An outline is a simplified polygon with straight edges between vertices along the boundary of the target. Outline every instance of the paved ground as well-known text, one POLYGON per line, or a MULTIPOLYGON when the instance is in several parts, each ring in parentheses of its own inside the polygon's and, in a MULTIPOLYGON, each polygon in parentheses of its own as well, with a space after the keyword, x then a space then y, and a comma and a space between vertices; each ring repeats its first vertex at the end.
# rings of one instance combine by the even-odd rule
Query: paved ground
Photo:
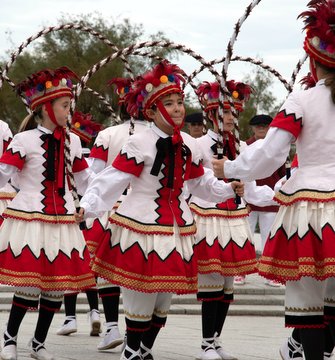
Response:
MULTIPOLYGON (((225 325, 222 338, 227 349, 241 360, 271 360, 280 359, 278 349, 290 332, 289 329, 284 329, 282 317, 267 317, 229 316, 225 325)), ((170 315, 166 326, 161 332, 157 340, 154 352, 155 360, 179 360, 194 359, 198 352, 201 340, 201 319, 199 315, 170 315)), ((47 349, 55 355, 55 359, 64 360, 88 360, 92 359, 99 360, 118 360, 121 352, 96 352, 96 346, 99 340, 97 337, 90 337, 88 320, 86 314, 78 314, 78 324, 79 328, 77 333, 69 336, 56 336, 56 331, 64 319, 64 314, 57 314, 52 325, 47 341, 47 349)), ((25 317, 19 333, 18 344, 18 359, 29 359, 29 349, 27 344, 33 333, 37 317, 37 313, 28 313, 25 317)), ((8 318, 8 312, 0 312, 0 322, 4 325, 8 318)), ((124 317, 120 316, 120 328, 124 332, 124 317)))

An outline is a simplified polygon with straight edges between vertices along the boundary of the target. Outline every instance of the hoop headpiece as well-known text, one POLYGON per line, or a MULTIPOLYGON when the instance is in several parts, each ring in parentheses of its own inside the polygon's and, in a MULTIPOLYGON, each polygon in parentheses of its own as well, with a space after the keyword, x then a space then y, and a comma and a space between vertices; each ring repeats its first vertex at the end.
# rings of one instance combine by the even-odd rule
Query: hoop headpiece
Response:
POLYGON ((183 93, 181 82, 185 82, 184 73, 177 65, 171 63, 166 60, 159 63, 150 71, 139 77, 135 80, 129 93, 125 97, 128 113, 134 117, 138 117, 138 113, 140 109, 148 120, 147 110, 151 108, 160 97, 173 93, 183 93))
POLYGON ((18 84, 16 87, 17 92, 24 95, 31 109, 32 110, 36 109, 37 106, 44 103, 60 97, 67 96, 72 97, 72 79, 78 79, 76 74, 66 67, 62 67, 55 70, 46 69, 31 75, 25 80, 18 84))
POLYGON ((102 130, 103 126, 99 123, 93 121, 93 118, 91 114, 85 114, 81 112, 77 111, 75 111, 72 117, 72 122, 71 131, 79 136, 81 140, 88 144, 89 144, 94 137, 96 137, 99 131, 102 130))
MULTIPOLYGON (((198 86, 196 93, 198 97, 206 112, 215 109, 219 108, 220 87, 218 82, 212 82, 212 83, 205 81, 198 86)), ((235 82, 234 80, 230 80, 226 82, 226 86, 232 97, 234 101, 235 108, 240 112, 243 112, 245 102, 249 99, 252 90, 250 86, 241 82, 235 82)), ((224 100, 224 109, 230 109, 230 105, 228 101, 224 100)))
POLYGON ((129 78, 124 78, 118 77, 120 78, 114 78, 109 81, 108 80, 108 85, 111 86, 115 86, 115 92, 118 96, 118 105, 124 104, 125 97, 128 92, 130 91, 133 80, 129 78))

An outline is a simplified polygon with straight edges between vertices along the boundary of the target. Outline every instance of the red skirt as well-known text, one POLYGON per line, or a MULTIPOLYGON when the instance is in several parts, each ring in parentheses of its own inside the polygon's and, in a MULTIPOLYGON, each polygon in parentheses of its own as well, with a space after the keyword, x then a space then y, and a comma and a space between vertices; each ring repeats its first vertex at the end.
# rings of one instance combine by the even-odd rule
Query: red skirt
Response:
POLYGON ((99 276, 114 284, 134 290, 149 293, 165 292, 181 294, 197 292, 197 262, 193 253, 194 239, 194 235, 183 236, 179 236, 177 228, 174 235, 158 235, 138 233, 115 224, 110 224, 110 231, 107 231, 97 249, 95 255, 92 260, 92 270, 99 276))
POLYGON ((324 280, 335 275, 335 202, 315 202, 301 201, 288 206, 281 206, 274 223, 269 237, 265 245, 264 251, 259 263, 259 274, 269 279, 274 279, 284 283, 288 280, 292 280, 296 281, 305 276, 312 277, 319 280, 324 280))
POLYGON ((197 226, 195 253, 198 259, 198 272, 202 274, 218 273, 224 276, 231 276, 244 275, 257 272, 257 264, 255 248, 252 239, 252 235, 247 217, 235 217, 231 218, 223 217, 206 217, 195 214, 195 219, 197 226))
POLYGON ((78 291, 95 286, 95 278, 89 266, 90 258, 83 236, 81 232, 76 224, 57 224, 32 221, 31 222, 14 219, 5 219, 0 229, 0 283, 20 287, 33 287, 41 289, 43 291, 60 291, 71 290, 78 291))

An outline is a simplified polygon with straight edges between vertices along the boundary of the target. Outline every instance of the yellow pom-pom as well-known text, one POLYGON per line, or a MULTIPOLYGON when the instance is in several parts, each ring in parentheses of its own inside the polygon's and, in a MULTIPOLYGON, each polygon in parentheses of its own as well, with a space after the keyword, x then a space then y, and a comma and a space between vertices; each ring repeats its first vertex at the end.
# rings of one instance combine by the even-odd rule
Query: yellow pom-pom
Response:
POLYGON ((50 89, 52 86, 52 82, 50 81, 46 81, 45 86, 46 89, 50 89))
POLYGON ((232 94, 233 98, 237 99, 239 95, 240 94, 236 91, 233 91, 232 94))
POLYGON ((80 128, 80 124, 81 123, 77 122, 74 124, 75 128, 80 128))
POLYGON ((124 94, 124 87, 120 89, 120 94, 124 94))
POLYGON ((160 82, 163 83, 163 84, 168 82, 168 77, 166 75, 162 75, 160 78, 160 82))

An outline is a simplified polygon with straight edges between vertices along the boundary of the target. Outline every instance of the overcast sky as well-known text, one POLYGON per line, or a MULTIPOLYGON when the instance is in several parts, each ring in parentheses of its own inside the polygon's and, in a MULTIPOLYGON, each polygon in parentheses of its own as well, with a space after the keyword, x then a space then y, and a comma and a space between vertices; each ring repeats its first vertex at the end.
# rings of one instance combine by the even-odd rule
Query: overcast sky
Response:
MULTIPOLYGON (((97 12, 108 21, 120 22, 125 18, 130 19, 131 23, 142 24, 147 34, 151 34, 161 30, 170 40, 188 47, 208 60, 220 58, 225 55, 227 43, 233 32, 234 25, 244 12, 251 0, 172 0, 168 1, 146 0, 38 0, 31 1, 22 0, 1 0, 0 25, 0 57, 8 60, 9 56, 6 51, 15 49, 30 36, 36 33, 44 27, 57 25, 60 17, 66 14, 84 14, 97 12)), ((302 32, 302 21, 295 18, 306 8, 307 0, 262 0, 254 9, 250 16, 243 25, 234 49, 234 54, 242 56, 259 57, 267 64, 275 68, 288 80, 297 62, 304 54, 302 46, 304 36, 302 32)), ((229 67, 228 78, 240 80, 255 67, 234 62, 229 67)), ((179 58, 178 65, 188 73, 198 68, 200 64, 187 56, 179 58)), ((281 101, 286 95, 286 89, 275 79, 273 90, 275 96, 281 101)), ((213 77, 209 74, 204 72, 198 79, 213 81, 213 77)), ((301 72, 302 77, 307 71, 307 66, 301 72)))

